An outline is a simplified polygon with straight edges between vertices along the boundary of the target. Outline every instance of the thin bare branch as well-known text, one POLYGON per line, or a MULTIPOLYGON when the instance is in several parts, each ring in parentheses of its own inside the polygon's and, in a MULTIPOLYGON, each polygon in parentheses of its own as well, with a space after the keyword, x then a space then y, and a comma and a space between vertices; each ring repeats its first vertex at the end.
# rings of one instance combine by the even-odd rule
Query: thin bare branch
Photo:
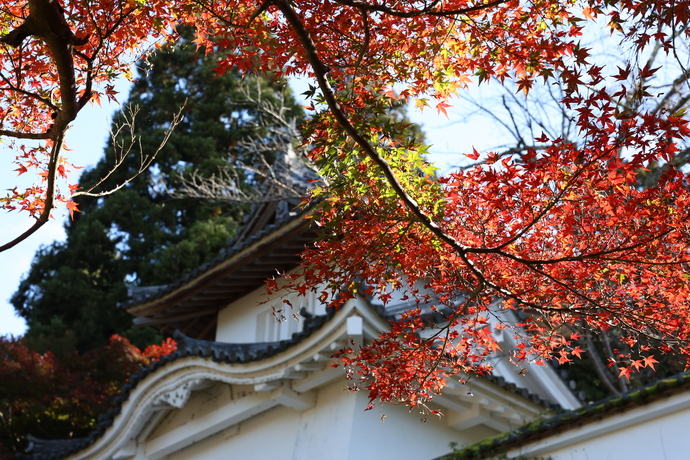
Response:
POLYGON ((336 0, 337 3, 362 9, 366 11, 373 11, 385 13, 395 17, 410 18, 428 15, 429 16, 434 16, 449 17, 459 15, 465 15, 475 12, 489 9, 507 2, 507 0, 496 0, 492 2, 484 4, 480 4, 466 8, 452 10, 436 9, 436 7, 440 2, 436 0, 432 2, 424 8, 420 9, 405 11, 378 4, 373 4, 357 0, 336 0))
POLYGON ((209 177, 204 177, 196 171, 181 175, 180 180, 181 187, 172 193, 172 197, 178 199, 188 198, 221 202, 231 202, 252 203, 274 201, 289 198, 304 198, 309 185, 305 181, 305 177, 324 182, 313 164, 306 158, 306 147, 294 147, 300 144, 301 138, 296 119, 289 114, 290 109, 280 92, 276 102, 263 97, 260 84, 253 92, 246 84, 240 88, 243 95, 242 100, 236 101, 235 105, 242 106, 249 102, 260 113, 255 119, 247 121, 245 126, 250 130, 261 134, 251 135, 240 139, 234 147, 238 158, 209 177), (277 154, 277 158, 274 164, 269 164, 266 158, 277 154), (239 158, 247 158, 249 162, 243 161, 239 158))
POLYGON ((128 107, 129 114, 125 114, 125 119, 115 130, 110 132, 113 148, 115 152, 115 163, 105 176, 101 178, 98 182, 87 190, 73 193, 70 198, 81 196, 100 197, 109 195, 123 188, 147 169, 155 159, 158 154, 164 147, 169 139, 171 134, 183 119, 183 112, 185 105, 184 103, 174 116, 164 134, 163 138, 154 153, 149 155, 145 155, 140 144, 140 136, 136 135, 135 124, 136 117, 139 111, 138 107, 128 107), (140 165, 137 171, 131 176, 118 185, 108 190, 100 192, 93 192, 103 183, 118 169, 131 154, 135 147, 140 157, 140 165), (128 133, 128 140, 122 140, 120 133, 128 133))

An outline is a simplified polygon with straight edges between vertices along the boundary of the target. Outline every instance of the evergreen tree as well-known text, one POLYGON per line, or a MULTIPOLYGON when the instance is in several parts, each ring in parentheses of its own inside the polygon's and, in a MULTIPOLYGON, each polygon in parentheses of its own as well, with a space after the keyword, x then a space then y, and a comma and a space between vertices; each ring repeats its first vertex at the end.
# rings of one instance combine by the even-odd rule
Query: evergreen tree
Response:
MULTIPOLYGON (((113 333, 124 335, 140 348, 160 339, 154 330, 133 328, 130 316, 116 305, 127 300, 126 285, 152 285, 169 283, 214 257, 233 235, 246 206, 235 203, 214 203, 170 198, 181 174, 197 171, 201 176, 210 176, 219 168, 243 162, 252 163, 249 153, 238 147, 243 139, 265 135, 256 126, 268 126, 267 116, 257 103, 259 93, 262 101, 285 101, 289 117, 302 117, 284 82, 271 82, 264 78, 242 77, 236 74, 216 75, 217 58, 192 44, 187 30, 175 45, 161 50, 144 62, 127 102, 113 122, 114 130, 125 124, 116 137, 106 148, 104 157, 97 166, 82 175, 79 186, 86 191, 104 177, 109 176, 95 191, 113 189, 132 177, 137 177, 115 193, 100 197, 84 196, 77 200, 80 211, 66 225, 67 241, 40 248, 30 270, 11 300, 14 307, 27 322, 27 344, 38 351, 50 350, 65 354, 75 347, 82 352, 105 344, 113 333), (137 176, 143 161, 156 151, 181 106, 181 120, 149 167, 137 176), (131 133, 140 138, 133 145, 142 155, 131 154, 108 176, 123 152, 131 146, 131 133), (140 108, 133 124, 126 114, 135 111, 140 108)), ((264 152, 265 160, 270 164, 276 152, 264 152)))

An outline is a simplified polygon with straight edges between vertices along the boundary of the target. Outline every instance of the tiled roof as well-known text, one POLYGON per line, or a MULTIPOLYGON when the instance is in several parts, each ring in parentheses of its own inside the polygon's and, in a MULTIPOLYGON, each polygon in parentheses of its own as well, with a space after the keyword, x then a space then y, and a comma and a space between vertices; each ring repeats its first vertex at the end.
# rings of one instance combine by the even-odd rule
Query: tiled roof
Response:
POLYGON ((553 417, 532 422, 514 430, 481 441, 438 458, 437 460, 477 460, 491 458, 504 453, 512 449, 566 430, 572 427, 577 426, 638 407, 652 402, 671 393, 690 390, 690 372, 685 372, 630 391, 623 394, 614 396, 595 402, 576 410, 564 412, 553 417))
MULTIPOLYGON (((520 387, 514 383, 508 382, 503 377, 490 374, 481 376, 482 379, 486 380, 503 389, 520 396, 527 400, 539 405, 552 412, 557 413, 565 412, 559 404, 554 403, 542 398, 538 394, 530 393, 527 389, 520 387)), ((436 324, 442 323, 446 321, 451 313, 446 310, 434 310, 428 309, 422 313, 421 318, 426 321, 430 321, 436 324)), ((399 314, 392 314, 387 310, 385 306, 367 301, 367 305, 375 311, 383 319, 389 322, 399 320, 399 314)), ((408 308, 415 308, 411 304, 408 308)), ((400 307, 399 310, 404 310, 400 307)))
POLYGON ((55 460, 63 458, 86 448, 100 438, 113 423, 116 416, 120 413, 122 406, 136 386, 149 375, 161 368, 179 359, 190 357, 208 358, 217 363, 238 364, 262 360, 273 356, 294 346, 323 326, 335 313, 335 309, 328 309, 326 315, 312 316, 305 316, 303 331, 294 333, 290 339, 273 342, 251 343, 224 343, 190 338, 179 332, 174 333, 174 338, 177 342, 177 350, 133 374, 122 388, 120 395, 114 398, 110 409, 99 415, 96 429, 91 432, 88 437, 62 440, 42 440, 31 436, 27 454, 19 456, 26 460, 55 460))
POLYGON ((135 324, 143 326, 154 326, 169 334, 179 328, 188 336, 212 340, 219 310, 250 292, 264 285, 265 280, 280 272, 290 271, 299 265, 301 252, 316 236, 303 212, 299 215, 289 215, 285 219, 263 226, 249 237, 243 239, 220 251, 218 256, 172 284, 143 292, 144 296, 124 307, 135 317, 135 324))
POLYGON ((166 285, 156 286, 147 286, 140 288, 130 288, 133 299, 126 303, 121 305, 122 308, 127 309, 137 305, 145 301, 148 302, 160 298, 204 273, 247 248, 294 220, 303 220, 304 216, 300 214, 295 217, 295 215, 288 215, 283 219, 272 224, 267 225, 247 238, 230 240, 227 247, 221 249, 216 257, 210 261, 203 264, 174 282, 166 285))
MULTIPOLYGON (((329 308, 326 315, 314 316, 304 313, 304 329, 287 340, 272 342, 248 343, 224 343, 191 338, 177 331, 174 335, 177 345, 177 350, 132 375, 127 383, 122 387, 120 395, 114 399, 109 410, 99 415, 96 429, 90 433, 88 437, 75 439, 49 441, 32 438, 28 453, 20 457, 27 460, 57 460, 68 456, 86 448, 100 438, 113 423, 116 416, 121 412, 122 406, 139 383, 152 373, 176 360, 189 357, 199 357, 209 359, 218 363, 236 364, 258 361, 271 357, 294 346, 323 326, 335 313, 334 308, 329 308)), ((489 375, 482 378, 510 392, 518 395, 551 411, 558 412, 563 410, 558 405, 549 402, 512 383, 507 383, 503 378, 489 375)), ((385 317, 385 310, 380 306, 372 306, 380 316, 385 317)))
POLYGON ((65 457, 71 453, 80 450, 85 444, 86 438, 81 438, 54 440, 44 440, 28 435, 29 444, 28 449, 31 453, 29 454, 20 454, 19 458, 38 460, 56 459, 65 457))
MULTIPOLYGON (((284 351, 298 343, 324 324, 336 312, 330 308, 325 316, 305 316, 303 332, 293 334, 292 339, 275 342, 249 343, 222 343, 188 337, 178 332, 173 335, 179 346, 176 351, 134 374, 122 388, 121 393, 113 402, 111 408, 100 416, 95 430, 90 433, 88 437, 68 440, 47 441, 31 438, 30 453, 21 457, 29 460, 54 460, 63 458, 84 449, 99 439, 112 424, 127 399, 138 383, 160 368, 181 358, 192 357, 208 358, 219 363, 246 363, 265 359, 284 351)), ((296 216, 292 215, 265 226, 247 238, 231 244, 227 249, 223 249, 216 258, 193 271, 173 284, 140 290, 140 296, 133 302, 124 307, 129 308, 164 297, 185 285, 194 282, 206 273, 272 234, 279 233, 285 225, 304 219, 303 215, 296 216)), ((508 391, 519 395, 549 410, 559 412, 561 408, 511 383, 506 383, 502 377, 487 376, 486 379, 508 391)), ((380 317, 390 321, 395 319, 383 306, 370 304, 380 317)), ((430 312, 426 318, 439 322, 444 320, 445 316, 442 312, 430 312)), ((309 226, 305 221, 304 229, 309 226)))

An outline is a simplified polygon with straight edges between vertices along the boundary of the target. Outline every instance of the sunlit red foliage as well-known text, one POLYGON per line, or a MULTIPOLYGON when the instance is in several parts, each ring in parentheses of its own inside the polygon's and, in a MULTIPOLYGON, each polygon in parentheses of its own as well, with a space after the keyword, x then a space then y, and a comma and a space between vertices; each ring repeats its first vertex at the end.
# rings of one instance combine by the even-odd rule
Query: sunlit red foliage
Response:
MULTIPOLYGON (((436 326, 413 310, 376 341, 343 357, 354 382, 368 388, 373 402, 425 403, 451 372, 482 373, 490 370, 485 358, 498 347, 487 327, 505 316, 492 317, 499 309, 520 310, 525 320, 500 326, 514 332, 520 345, 511 353, 518 364, 555 358, 563 363, 582 352, 570 333, 582 327, 625 329, 630 343, 643 334, 662 351, 689 354, 690 323, 688 296, 689 191, 687 174, 669 167, 658 185, 641 191, 636 174, 652 162, 669 162, 689 132, 685 111, 646 110, 644 101, 653 97, 642 83, 659 71, 639 64, 653 42, 673 57, 678 36, 688 36, 687 2, 637 0, 613 2, 544 0, 479 2, 463 0, 405 1, 371 0, 175 0, 102 2, 82 0, 69 3, 61 15, 74 35, 67 47, 72 64, 63 68, 44 42, 30 38, 19 46, 3 48, 2 134, 21 140, 41 135, 48 140, 40 148, 18 148, 19 171, 38 168, 48 180, 33 191, 11 193, 5 204, 43 215, 51 208, 50 181, 58 174, 60 130, 95 89, 88 85, 101 82, 103 95, 115 74, 122 71, 125 53, 182 21, 197 26, 197 43, 222 48, 227 54, 217 71, 261 72, 275 77, 309 75, 314 114, 304 132, 312 157, 325 179, 310 198, 319 203, 313 217, 323 233, 317 245, 304 254, 305 270, 291 282, 300 293, 327 285, 323 297, 339 303, 361 293, 387 301, 393 288, 405 291, 411 303, 445 312, 448 321, 436 326), (534 140, 541 148, 518 157, 470 153, 469 158, 482 161, 473 168, 438 177, 423 156, 424 148, 409 137, 403 124, 376 122, 393 100, 401 98, 446 114, 452 98, 472 81, 514 82, 526 95, 537 81, 558 82, 565 92, 561 103, 572 115, 579 130, 578 143, 542 136, 534 140), (611 32, 610 47, 631 53, 625 68, 597 63, 580 43, 585 24, 611 32), (620 110, 623 97, 637 101, 632 109, 620 110), (77 89, 70 97, 69 82, 73 76, 77 89)), ((3 29, 15 29, 28 14, 25 1, 8 1, 2 7, 3 29)), ((621 371, 654 365, 647 354, 621 357, 621 371)), ((32 0, 28 4, 37 12, 48 0, 32 0)))

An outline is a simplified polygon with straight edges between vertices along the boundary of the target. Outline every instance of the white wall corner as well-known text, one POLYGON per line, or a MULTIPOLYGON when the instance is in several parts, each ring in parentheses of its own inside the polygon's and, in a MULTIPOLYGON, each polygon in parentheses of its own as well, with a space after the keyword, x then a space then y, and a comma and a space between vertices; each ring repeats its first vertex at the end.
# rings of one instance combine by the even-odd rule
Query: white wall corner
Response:
POLYGON ((347 318, 347 333, 350 338, 354 341, 355 345, 363 345, 363 319, 359 316, 354 315, 347 318))

